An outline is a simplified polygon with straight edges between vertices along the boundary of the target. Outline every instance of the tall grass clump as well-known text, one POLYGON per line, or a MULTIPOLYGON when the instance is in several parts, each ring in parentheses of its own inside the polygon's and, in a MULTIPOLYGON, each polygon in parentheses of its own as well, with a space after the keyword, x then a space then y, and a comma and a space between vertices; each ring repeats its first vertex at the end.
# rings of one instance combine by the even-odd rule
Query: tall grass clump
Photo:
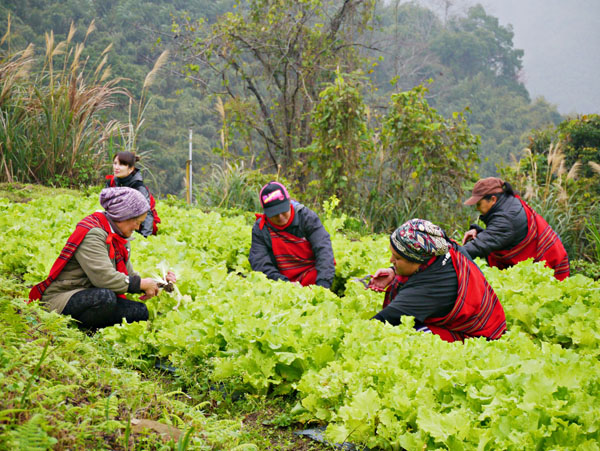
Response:
POLYGON ((119 86, 120 78, 111 78, 110 68, 107 64, 107 54, 110 50, 110 45, 102 52, 99 62, 93 67, 88 57, 84 57, 85 41, 95 28, 93 21, 88 28, 82 43, 73 43, 76 28, 72 25, 65 41, 56 42, 53 32, 45 34, 45 51, 43 57, 37 57, 31 44, 24 50, 14 52, 3 44, 10 42, 10 16, 8 28, 0 43, 0 182, 29 182, 60 186, 82 186, 94 183, 104 158, 103 144, 112 136, 119 133, 120 125, 116 120, 109 120, 102 114, 117 105, 118 95, 129 96, 127 91, 119 86))
MULTIPOLYGON (((272 174, 263 174, 256 170, 245 169, 243 162, 238 163, 216 164, 212 165, 210 172, 196 187, 198 190, 197 197, 202 205, 215 208, 235 209, 258 212, 262 210, 258 195, 262 186, 277 177, 272 174)), ((281 180, 283 184, 287 182, 281 180)))
POLYGON ((513 166, 512 170, 505 171, 508 176, 521 191, 521 195, 531 206, 538 213, 546 220, 560 237, 571 259, 585 258, 592 249, 593 243, 589 241, 588 223, 587 218, 592 217, 596 207, 585 198, 586 187, 578 182, 578 176, 581 169, 581 164, 578 160, 568 168, 564 151, 564 144, 561 140, 550 143, 545 153, 537 153, 528 148, 524 150, 524 157, 513 166))

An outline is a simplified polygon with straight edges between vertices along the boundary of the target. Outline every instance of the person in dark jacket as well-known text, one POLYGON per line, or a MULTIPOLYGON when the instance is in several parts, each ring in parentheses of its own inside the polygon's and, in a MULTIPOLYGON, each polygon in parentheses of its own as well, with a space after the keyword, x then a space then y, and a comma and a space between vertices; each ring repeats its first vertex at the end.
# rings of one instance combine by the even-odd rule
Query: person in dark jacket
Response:
POLYGON ((471 197, 464 202, 467 205, 474 205, 481 214, 480 218, 486 225, 486 230, 475 224, 464 234, 463 245, 472 258, 486 258, 489 264, 503 269, 514 265, 529 258, 539 261, 544 261, 546 266, 554 269, 556 279, 561 280, 569 276, 569 263, 568 256, 559 237, 542 217, 538 214, 522 199, 514 191, 510 184, 496 177, 480 179, 474 186, 471 197))
POLYGON ((135 167, 135 163, 139 161, 139 157, 131 152, 118 152, 113 159, 113 175, 106 176, 106 187, 129 187, 137 190, 144 195, 150 207, 145 220, 138 231, 145 237, 147 237, 152 234, 156 235, 156 224, 160 222, 154 206, 154 201, 145 185, 140 171, 135 167))
MULTIPOLYGON (((149 205, 140 192, 128 187, 118 187, 103 190, 100 195, 100 203, 106 211, 93 213, 80 221, 53 265, 47 278, 32 288, 29 295, 30 302, 39 299, 47 310, 71 316, 86 328, 101 328, 119 323, 124 319, 129 322, 148 320, 148 311, 145 303, 129 300, 125 297, 123 293, 142 293, 141 300, 145 300, 158 294, 160 288, 153 278, 142 278, 131 266, 129 242, 134 231, 140 227, 146 217, 149 205)), ((176 282, 175 274, 169 271, 166 276, 167 282, 176 282)))
POLYGON ((334 257, 330 237, 316 214, 311 210, 298 202, 291 200, 286 188, 281 184, 273 181, 265 185, 261 190, 259 196, 264 214, 257 214, 257 219, 252 230, 252 240, 249 256, 249 261, 253 270, 262 272, 270 279, 297 282, 304 286, 315 284, 330 289, 335 275, 334 257))
POLYGON ((491 339, 498 339, 506 329, 505 315, 498 298, 480 270, 461 246, 450 240, 441 228, 424 219, 411 219, 395 230, 390 236, 391 268, 377 269, 368 287, 377 291, 386 291, 383 309, 372 318, 398 326, 403 315, 415 317, 415 328, 420 331, 434 333, 447 342, 461 341, 466 338, 482 336, 491 339))

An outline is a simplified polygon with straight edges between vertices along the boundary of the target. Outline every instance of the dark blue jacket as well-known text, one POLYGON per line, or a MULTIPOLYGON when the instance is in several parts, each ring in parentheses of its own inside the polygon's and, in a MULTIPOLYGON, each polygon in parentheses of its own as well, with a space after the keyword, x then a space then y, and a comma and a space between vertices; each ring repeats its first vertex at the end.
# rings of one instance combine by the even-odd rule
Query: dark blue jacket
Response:
MULTIPOLYGON (((317 275, 316 284, 327 288, 331 287, 335 273, 334 258, 330 237, 316 213, 296 201, 292 201, 295 212, 292 222, 284 231, 298 237, 307 239, 310 243, 316 259, 316 265, 317 275)), ((253 270, 263 272, 269 279, 276 280, 290 280, 279 272, 273 252, 270 233, 268 229, 270 223, 266 222, 261 231, 259 226, 260 220, 256 220, 252 230, 252 242, 249 254, 249 261, 253 270)))
POLYGON ((471 225, 471 229, 477 230, 477 234, 476 238, 466 243, 464 248, 472 258, 480 257, 485 259, 492 251, 507 250, 514 247, 526 238, 528 226, 526 213, 519 199, 511 195, 504 194, 500 194, 497 201, 491 209, 485 215, 481 215, 480 218, 486 225, 486 230, 474 224, 471 225))

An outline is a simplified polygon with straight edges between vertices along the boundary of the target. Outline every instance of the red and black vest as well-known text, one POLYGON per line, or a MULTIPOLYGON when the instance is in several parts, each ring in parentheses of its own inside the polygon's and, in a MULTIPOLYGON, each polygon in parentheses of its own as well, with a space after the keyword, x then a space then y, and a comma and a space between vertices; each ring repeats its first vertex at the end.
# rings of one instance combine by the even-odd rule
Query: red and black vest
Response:
POLYGON ((299 282, 301 285, 306 286, 315 284, 317 279, 316 260, 312 247, 308 239, 299 237, 284 231, 293 221, 295 214, 295 209, 293 204, 290 206, 291 214, 287 224, 283 226, 278 226, 273 223, 263 214, 256 214, 259 224, 260 231, 266 228, 270 236, 272 246, 272 250, 279 272, 293 282, 299 282))
MULTIPOLYGON (((99 227, 109 234, 106 241, 109 246, 109 258, 115 260, 117 271, 127 275, 128 273, 126 265, 128 257, 128 252, 125 246, 127 240, 117 234, 112 232, 111 227, 105 215, 99 211, 86 217, 78 223, 74 231, 68 239, 58 258, 54 263, 47 278, 43 281, 32 287, 29 294, 29 302, 41 299, 44 292, 50 285, 57 278, 74 255, 77 249, 89 231, 93 228, 99 227)), ((118 297, 125 298, 122 294, 118 297)))
MULTIPOLYGON (((148 191, 150 202, 150 209, 153 215, 152 234, 155 235, 157 234, 158 224, 161 223, 161 220, 157 213, 156 208, 156 204, 155 199, 148 189, 146 186, 146 188, 148 191)), ((109 187, 117 187, 114 175, 108 175, 104 178, 108 181, 109 187)), ((130 185, 131 188, 136 189, 140 186, 145 186, 142 181, 136 181, 130 185)))
MULTIPOLYGON (((491 339, 498 339, 506 330, 506 323, 504 311, 495 293, 480 270, 469 259, 451 247, 449 251, 457 277, 458 285, 456 301, 451 311, 443 317, 435 318, 428 318, 423 322, 432 332, 447 342, 462 341, 467 338, 481 336, 491 339)), ((409 277, 403 276, 397 276, 386 291, 383 307, 387 306, 397 294, 402 284, 406 282, 409 277)), ((435 261, 436 256, 423 265, 423 270, 435 261)))
POLYGON ((527 216, 528 229, 527 234, 524 240, 513 248, 507 250, 495 251, 488 255, 487 260, 489 265, 504 269, 527 259, 533 258, 535 262, 544 261, 547 267, 554 269, 554 275, 556 279, 562 280, 569 276, 570 270, 568 256, 558 236, 544 219, 531 208, 526 202, 516 195, 523 206, 527 216))

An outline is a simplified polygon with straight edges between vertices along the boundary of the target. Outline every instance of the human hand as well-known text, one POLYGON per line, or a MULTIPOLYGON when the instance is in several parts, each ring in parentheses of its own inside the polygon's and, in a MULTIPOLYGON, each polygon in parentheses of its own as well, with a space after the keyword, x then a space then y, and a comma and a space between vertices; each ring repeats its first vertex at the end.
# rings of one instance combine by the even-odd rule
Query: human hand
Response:
POLYGON ((158 295, 159 289, 157 282, 151 278, 142 279, 140 284, 140 288, 144 293, 140 298, 140 300, 146 300, 158 295))
POLYGON ((369 288, 375 291, 384 291, 387 287, 393 280, 395 276, 395 271, 391 268, 383 268, 377 270, 373 276, 369 284, 369 288))
POLYGON ((464 235, 462 242, 463 245, 467 242, 476 238, 477 232, 475 229, 470 229, 472 230, 468 230, 464 235))
POLYGON ((168 271, 165 277, 165 279, 167 282, 174 283, 176 282, 176 276, 174 272, 170 271, 168 271))

